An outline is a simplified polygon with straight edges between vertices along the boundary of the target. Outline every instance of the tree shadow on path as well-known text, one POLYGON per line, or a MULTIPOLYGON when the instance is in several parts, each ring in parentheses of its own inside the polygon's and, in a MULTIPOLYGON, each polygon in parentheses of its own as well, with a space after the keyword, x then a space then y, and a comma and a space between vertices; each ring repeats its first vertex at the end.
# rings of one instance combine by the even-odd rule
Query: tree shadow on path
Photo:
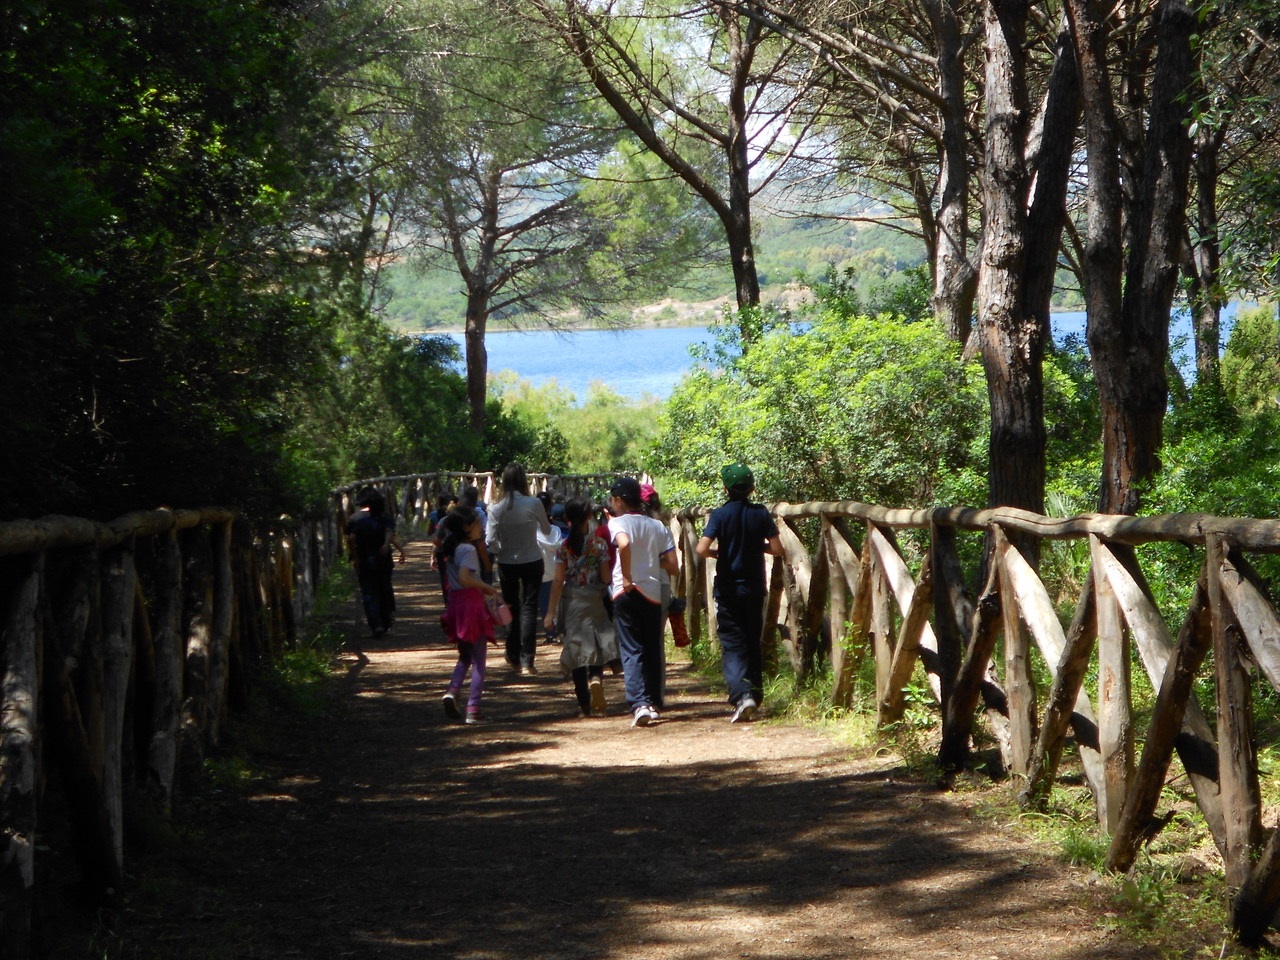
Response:
POLYGON ((684 664, 670 665, 667 720, 649 729, 631 729, 614 679, 609 717, 583 719, 556 662, 559 647, 540 647, 540 675, 515 677, 493 647, 484 706, 493 722, 474 728, 446 719, 438 701, 455 656, 438 629, 439 599, 435 574, 421 561, 397 570, 400 611, 395 632, 365 647, 370 662, 349 675, 339 717, 282 725, 253 759, 264 775, 243 793, 219 795, 185 816, 205 838, 200 850, 169 865, 156 912, 128 918, 134 957, 388 957, 484 960, 647 958, 682 960, 745 958, 1013 957, 1088 958, 1150 956, 1099 929, 1080 876, 967 813, 961 800, 920 783, 881 761, 856 760, 813 731, 781 724, 730 725, 724 701, 684 664))

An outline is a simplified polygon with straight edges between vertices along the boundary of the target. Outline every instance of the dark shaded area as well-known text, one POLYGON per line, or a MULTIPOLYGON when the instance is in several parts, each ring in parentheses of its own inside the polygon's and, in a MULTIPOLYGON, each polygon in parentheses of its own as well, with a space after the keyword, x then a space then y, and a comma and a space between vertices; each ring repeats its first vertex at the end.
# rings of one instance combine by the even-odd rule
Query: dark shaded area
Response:
MULTIPOLYGON (((991 958, 1022 944, 1019 956, 1073 958, 1154 956, 1105 940, 1058 867, 962 815, 953 800, 894 771, 856 766, 834 748, 812 748, 809 758, 778 757, 754 738, 795 737, 795 732, 728 725, 725 705, 683 664, 672 667, 669 719, 646 731, 629 729, 614 681, 609 718, 574 718, 572 692, 553 664, 558 648, 544 648, 541 674, 522 678, 492 664, 485 705, 494 722, 477 729, 448 721, 437 703, 451 657, 437 633, 438 606, 422 604, 426 565, 411 566, 394 637, 365 645, 373 664, 351 667, 342 715, 321 721, 289 720, 264 743, 236 745, 266 776, 244 792, 211 793, 179 812, 183 843, 138 860, 126 907, 98 934, 99 956, 186 958, 276 957, 561 958, 875 957, 908 955, 991 958)), ((51 956, 82 956, 66 944, 51 956)))

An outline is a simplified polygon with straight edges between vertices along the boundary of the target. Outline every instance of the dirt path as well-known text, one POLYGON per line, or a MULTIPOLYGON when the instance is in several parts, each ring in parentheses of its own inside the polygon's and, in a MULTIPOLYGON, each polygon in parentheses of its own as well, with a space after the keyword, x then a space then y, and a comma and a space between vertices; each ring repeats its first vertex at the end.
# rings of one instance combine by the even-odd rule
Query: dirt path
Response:
POLYGON ((1104 958, 1153 956, 1102 932, 1089 912, 1084 877, 966 813, 966 799, 908 781, 889 761, 854 762, 822 735, 779 724, 729 725, 726 705, 682 664, 671 667, 667 720, 649 729, 630 729, 618 680, 609 680, 610 716, 580 720, 570 687, 555 665, 559 647, 542 648, 539 676, 514 677, 495 650, 485 699, 491 724, 470 728, 445 719, 438 700, 454 657, 437 630, 438 594, 421 560, 396 572, 401 618, 394 633, 366 646, 370 663, 352 667, 346 708, 338 718, 281 731, 277 742, 252 748, 253 763, 268 774, 244 794, 215 796, 187 819, 200 824, 207 843, 141 881, 151 894, 125 916, 127 956, 177 958, 465 958, 469 960, 723 960, 727 958, 1104 958))

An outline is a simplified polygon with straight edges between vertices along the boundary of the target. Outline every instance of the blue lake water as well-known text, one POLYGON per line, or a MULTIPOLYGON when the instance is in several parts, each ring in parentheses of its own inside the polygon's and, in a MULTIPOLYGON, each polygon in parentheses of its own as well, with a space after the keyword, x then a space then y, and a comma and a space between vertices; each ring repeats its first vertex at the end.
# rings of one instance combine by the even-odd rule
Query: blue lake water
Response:
MULTIPOLYGON (((695 361, 688 350, 694 344, 711 344, 713 336, 706 327, 675 327, 667 328, 639 328, 620 331, 592 330, 559 335, 548 330, 488 333, 485 339, 490 374, 508 369, 539 387, 553 381, 574 394, 578 403, 586 400, 591 382, 599 381, 624 398, 639 400, 647 396, 665 400, 695 361)), ((450 334, 451 338, 462 345, 462 334, 450 334)))
MULTIPOLYGON (((563 335, 546 330, 490 333, 486 336, 490 373, 509 370, 538 387, 553 381, 573 394, 578 404, 586 400, 591 382, 599 381, 624 398, 638 400, 648 397, 665 400, 695 361, 688 350, 694 344, 711 344, 713 335, 707 327, 675 327, 667 328, 639 328, 620 331, 581 331, 563 335)), ((1193 375, 1193 350, 1189 318, 1185 311, 1175 311, 1170 330, 1171 347, 1175 360, 1189 381, 1193 375)), ((1085 337, 1085 313, 1080 311, 1053 313, 1050 323, 1055 341, 1061 343, 1070 335, 1085 337)), ((1225 345, 1237 307, 1233 302, 1222 313, 1222 340, 1225 345)), ((461 347, 462 334, 449 334, 461 347)))

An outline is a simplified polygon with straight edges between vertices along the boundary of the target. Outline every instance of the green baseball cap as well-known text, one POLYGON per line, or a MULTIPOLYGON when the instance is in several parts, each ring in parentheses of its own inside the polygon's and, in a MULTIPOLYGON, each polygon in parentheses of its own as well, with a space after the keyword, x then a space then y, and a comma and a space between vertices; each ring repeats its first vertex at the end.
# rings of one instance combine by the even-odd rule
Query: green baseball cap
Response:
POLYGON ((737 488, 748 489, 754 487, 754 479, 751 469, 744 464, 736 463, 722 467, 721 478, 726 489, 733 489, 737 488))

